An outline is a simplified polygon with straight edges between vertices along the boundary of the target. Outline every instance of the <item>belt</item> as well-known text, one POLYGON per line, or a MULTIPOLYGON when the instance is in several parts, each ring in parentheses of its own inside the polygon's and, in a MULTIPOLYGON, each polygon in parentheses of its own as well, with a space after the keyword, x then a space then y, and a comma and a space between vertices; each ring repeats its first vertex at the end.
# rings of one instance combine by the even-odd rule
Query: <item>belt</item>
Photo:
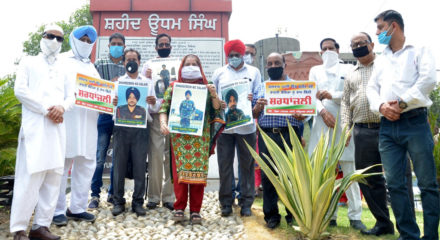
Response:
POLYGON ((288 127, 281 127, 279 128, 261 128, 264 132, 269 133, 277 133, 288 132, 288 127))
POLYGON ((427 114, 427 109, 426 107, 423 107, 419 108, 413 109, 407 112, 405 112, 400 114, 400 119, 402 119, 406 118, 406 119, 415 117, 422 114, 427 114))
POLYGON ((380 128, 380 123, 355 123, 355 127, 356 126, 364 128, 376 129, 380 128))

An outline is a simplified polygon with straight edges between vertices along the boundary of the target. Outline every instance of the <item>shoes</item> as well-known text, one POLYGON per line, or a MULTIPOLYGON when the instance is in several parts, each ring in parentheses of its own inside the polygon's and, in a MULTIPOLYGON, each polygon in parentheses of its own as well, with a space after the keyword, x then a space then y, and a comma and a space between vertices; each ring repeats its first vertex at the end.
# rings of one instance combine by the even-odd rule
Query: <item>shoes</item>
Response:
POLYGON ((165 202, 164 204, 163 202, 163 207, 164 207, 170 210, 171 211, 175 210, 174 209, 174 204, 170 202, 165 202))
POLYGON ((61 239, 60 237, 55 235, 51 233, 47 227, 43 227, 43 226, 35 230, 30 230, 29 234, 29 238, 31 239, 35 239, 52 240, 57 240, 61 239))
POLYGON ((146 206, 147 206, 148 209, 155 209, 157 207, 158 203, 152 202, 148 202, 146 206))
POLYGON ((123 205, 114 205, 113 209, 112 210, 112 215, 115 216, 122 214, 125 210, 125 206, 123 205))
POLYGON ((350 226, 355 229, 360 230, 366 230, 366 226, 363 224, 361 220, 350 220, 350 226))
POLYGON ((97 197, 92 197, 92 199, 89 204, 88 207, 88 208, 93 209, 94 209, 98 208, 99 204, 99 198, 97 197))
POLYGON ((202 221, 202 219, 201 215, 197 212, 192 212, 190 216, 190 221, 192 225, 200 224, 198 225, 200 225, 202 221))
POLYGON ((240 211, 241 216, 246 217, 251 216, 252 214, 251 209, 248 207, 242 207, 240 211))
POLYGON ((374 226, 372 229, 368 230, 360 230, 361 234, 368 235, 373 235, 378 236, 388 234, 394 234, 394 228, 391 224, 391 226, 387 228, 388 227, 382 227, 374 226))
POLYGON ((136 213, 137 216, 145 216, 146 214, 146 209, 142 207, 144 206, 140 205, 132 205, 132 211, 136 213))
POLYGON ((107 202, 113 204, 114 204, 113 195, 109 194, 108 193, 107 202))
POLYGON ((29 240, 29 238, 27 236, 25 231, 18 231, 16 232, 15 232, 13 240, 29 240))
POLYGON ((291 226, 295 224, 293 223, 297 223, 296 222, 294 218, 288 218, 290 219, 286 218, 286 221, 287 225, 291 226))
POLYGON ((94 222, 96 218, 95 215, 91 214, 87 212, 84 212, 76 214, 72 213, 69 209, 67 209, 66 214, 67 218, 73 220, 77 221, 94 222))
POLYGON ((176 210, 173 216, 173 220, 176 222, 180 222, 184 220, 184 211, 182 210, 176 210))
POLYGON ((67 224, 68 219, 67 218, 64 214, 59 214, 61 215, 54 216, 52 220, 52 223, 57 226, 66 226, 67 224))
POLYGON ((267 227, 270 229, 274 229, 279 226, 280 222, 279 220, 271 220, 273 219, 269 220, 266 224, 266 228, 267 227))
POLYGON ((332 220, 334 219, 330 220, 329 225, 331 227, 336 227, 337 225, 337 224, 336 220, 332 220))
POLYGON ((230 206, 222 206, 221 211, 221 216, 224 217, 230 216, 232 213, 232 207, 230 206))

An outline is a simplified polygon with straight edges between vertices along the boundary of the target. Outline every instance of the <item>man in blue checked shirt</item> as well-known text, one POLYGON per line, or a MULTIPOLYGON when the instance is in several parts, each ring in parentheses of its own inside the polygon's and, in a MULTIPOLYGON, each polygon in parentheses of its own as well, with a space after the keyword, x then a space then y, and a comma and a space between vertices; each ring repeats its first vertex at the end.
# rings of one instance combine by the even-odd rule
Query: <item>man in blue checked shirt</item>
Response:
MULTIPOLYGON (((303 125, 302 121, 306 118, 300 115, 284 116, 274 116, 264 115, 264 106, 267 105, 267 100, 264 95, 264 85, 262 85, 258 94, 254 96, 252 103, 253 107, 253 116, 258 119, 258 123, 263 131, 280 146, 283 146, 282 135, 285 140, 291 148, 287 119, 290 122, 300 141, 302 133, 303 125)), ((261 172, 261 177, 263 189, 263 206, 264 218, 266 222, 266 226, 271 229, 276 228, 279 224, 282 216, 279 214, 277 202, 278 200, 278 196, 274 187, 264 172, 261 172)), ((270 79, 266 81, 293 81, 283 72, 286 65, 284 57, 281 54, 274 52, 267 57, 267 71, 270 79)), ((260 155, 265 154, 270 155, 260 133, 258 144, 260 155)), ((286 209, 287 214, 286 221, 289 225, 293 223, 293 215, 286 209)))

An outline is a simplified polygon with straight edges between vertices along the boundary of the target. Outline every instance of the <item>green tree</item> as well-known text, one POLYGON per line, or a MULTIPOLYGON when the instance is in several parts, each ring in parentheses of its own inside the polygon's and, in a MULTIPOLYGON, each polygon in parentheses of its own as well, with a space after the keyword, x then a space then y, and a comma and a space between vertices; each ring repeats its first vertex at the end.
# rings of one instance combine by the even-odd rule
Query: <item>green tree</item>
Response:
MULTIPOLYGON (((65 39, 63 43, 61 52, 64 52, 70 50, 69 40, 68 37, 74 28, 78 26, 87 25, 92 25, 92 16, 91 16, 89 4, 82 7, 74 12, 70 17, 68 22, 60 21, 55 23, 61 26, 65 34, 65 39)), ((29 55, 33 56, 37 55, 40 51, 40 42, 45 25, 41 25, 36 32, 29 33, 29 39, 23 43, 23 51, 29 55)))
POLYGON ((433 103, 430 108, 429 111, 435 116, 437 116, 437 126, 439 126, 440 124, 440 89, 440 85, 438 85, 435 90, 431 92, 430 97, 433 103))

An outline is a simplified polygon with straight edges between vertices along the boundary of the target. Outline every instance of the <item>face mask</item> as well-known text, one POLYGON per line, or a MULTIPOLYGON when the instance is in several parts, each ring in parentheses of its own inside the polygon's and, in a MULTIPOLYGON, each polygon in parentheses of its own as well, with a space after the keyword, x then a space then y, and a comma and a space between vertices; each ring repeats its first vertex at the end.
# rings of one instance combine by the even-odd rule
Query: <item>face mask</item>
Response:
POLYGON ((55 37, 53 40, 42 38, 40 42, 40 47, 42 52, 46 57, 50 57, 54 59, 58 54, 61 50, 61 47, 62 43, 58 42, 55 37))
POLYGON ((272 67, 267 69, 267 72, 271 80, 281 80, 281 79, 283 72, 284 68, 282 67, 272 67))
POLYGON ((202 78, 201 72, 199 67, 197 66, 184 66, 181 71, 181 74, 182 78, 187 79, 198 79, 202 78))
POLYGON ((366 56, 369 54, 368 46, 366 45, 367 46, 358 47, 360 48, 352 49, 352 50, 354 57, 359 58, 366 56))
POLYGON ((339 54, 334 51, 328 50, 322 54, 323 63, 324 67, 328 68, 333 66, 337 64, 339 62, 338 55, 339 54))
POLYGON ((252 54, 245 54, 243 57, 244 62, 247 64, 251 65, 253 63, 253 59, 251 55, 252 54))
POLYGON ((171 51, 171 48, 161 48, 163 49, 159 49, 157 50, 158 54, 161 58, 165 58, 169 56, 171 51))
POLYGON ((136 61, 129 61, 126 65, 126 71, 130 73, 136 73, 138 70, 138 65, 136 61))
POLYGON ((233 68, 237 68, 243 61, 243 58, 231 57, 233 58, 228 58, 228 62, 230 66, 231 65, 233 68))
POLYGON ((387 35, 388 32, 391 27, 390 25, 389 29, 383 32, 378 35, 378 40, 380 44, 389 45, 389 43, 392 37, 392 35, 394 31, 388 36, 387 35))
POLYGON ((89 61, 89 57, 92 51, 94 44, 95 43, 90 44, 86 42, 81 41, 73 36, 73 34, 71 34, 69 38, 70 41, 69 41, 72 48, 72 50, 75 56, 76 57, 84 61, 89 61))
POLYGON ((122 46, 110 46, 110 55, 114 58, 120 58, 122 56, 124 49, 124 47, 122 46))

